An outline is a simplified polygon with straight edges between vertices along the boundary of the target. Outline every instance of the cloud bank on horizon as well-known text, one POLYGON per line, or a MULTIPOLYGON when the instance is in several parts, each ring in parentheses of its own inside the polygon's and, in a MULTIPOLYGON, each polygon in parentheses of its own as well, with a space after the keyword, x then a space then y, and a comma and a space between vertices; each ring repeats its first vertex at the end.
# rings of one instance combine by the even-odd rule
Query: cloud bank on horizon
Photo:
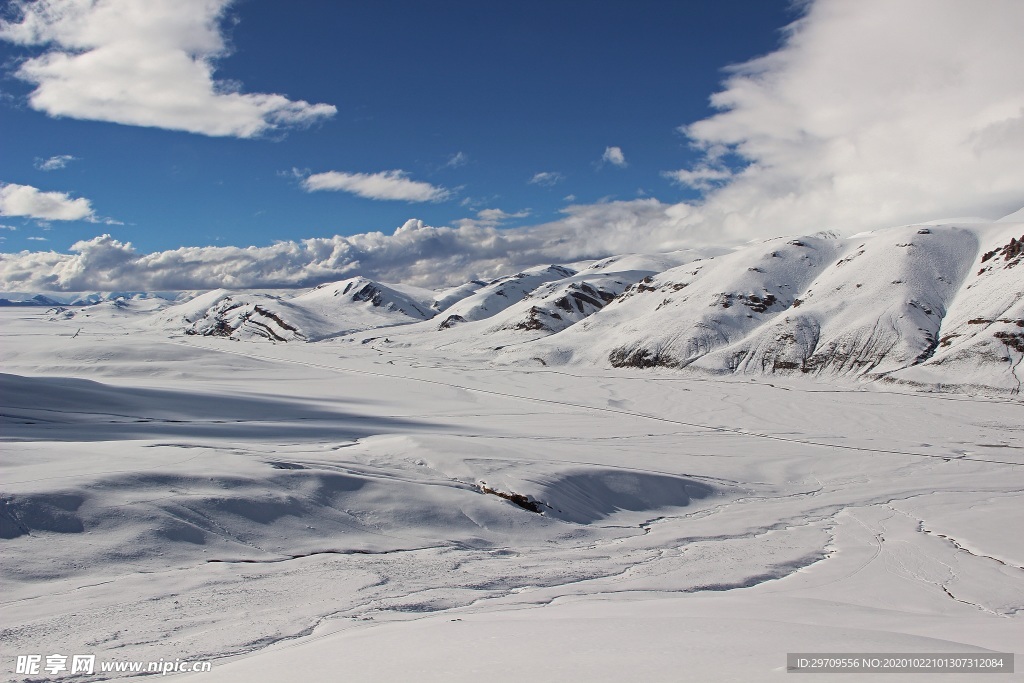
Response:
MULTIPOLYGON (((665 172, 676 182, 705 192, 700 202, 669 204, 650 198, 567 207, 560 221, 500 230, 496 214, 484 214, 451 227, 429 227, 413 219, 394 232, 282 242, 264 248, 196 247, 144 254, 107 235, 76 243, 71 254, 41 252, 0 255, 0 280, 4 289, 184 289, 308 285, 356 274, 434 286, 505 273, 531 265, 641 251, 652 252, 830 229, 847 232, 953 216, 974 215, 995 218, 1024 206, 1024 45, 1017 34, 1024 23, 1024 2, 1001 0, 969 4, 953 0, 862 1, 814 0, 787 30, 784 44, 775 52, 730 68, 722 89, 710 98, 717 114, 679 128, 703 154, 695 166, 665 172)), ((170 39, 149 49, 161 50, 183 69, 175 73, 194 108, 186 118, 194 133, 251 136, 281 123, 307 121, 329 115, 326 106, 288 101, 281 96, 222 93, 214 86, 209 60, 224 49, 215 24, 225 2, 199 2, 193 19, 169 29, 170 39), (208 104, 218 122, 199 113, 208 104)), ((50 113, 46 88, 71 88, 79 74, 72 65, 84 55, 128 48, 87 39, 67 16, 81 3, 49 0, 44 4, 68 10, 59 21, 43 18, 21 24, 14 35, 24 42, 49 40, 60 48, 22 66, 22 76, 39 83, 31 104, 50 113)), ((330 172, 306 177, 305 190, 341 190, 373 198, 434 202, 450 191, 391 172, 372 174, 330 172)), ((142 93, 119 121, 157 126, 165 113, 142 93)), ((530 183, 553 186, 563 176, 550 170, 535 174, 530 183)), ((603 161, 615 165, 625 164, 623 150, 608 146, 603 161)), ((86 103, 76 112, 84 116, 112 116, 106 109, 86 103)), ((81 97, 63 92, 61 100, 74 103, 81 97)), ((104 36, 102 17, 95 20, 96 34, 104 36)))

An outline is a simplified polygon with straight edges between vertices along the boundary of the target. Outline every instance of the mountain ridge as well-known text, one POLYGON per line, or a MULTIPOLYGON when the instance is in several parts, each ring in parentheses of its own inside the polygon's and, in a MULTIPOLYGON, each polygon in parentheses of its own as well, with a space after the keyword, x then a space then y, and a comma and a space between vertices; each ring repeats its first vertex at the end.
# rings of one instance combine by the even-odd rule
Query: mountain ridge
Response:
POLYGON ((482 356, 497 364, 513 366, 579 365, 616 368, 665 368, 735 376, 783 375, 889 381, 929 387, 978 387, 1019 394, 1024 348, 1024 226, 1013 214, 1000 221, 928 222, 842 237, 828 232, 755 241, 732 249, 615 256, 591 262, 543 265, 489 281, 475 280, 439 292, 357 276, 300 291, 210 291, 188 298, 162 292, 162 298, 136 294, 129 299, 92 293, 87 300, 102 302, 92 307, 51 309, 56 318, 126 316, 167 333, 279 342, 372 342, 391 349, 417 347, 444 353, 482 356))

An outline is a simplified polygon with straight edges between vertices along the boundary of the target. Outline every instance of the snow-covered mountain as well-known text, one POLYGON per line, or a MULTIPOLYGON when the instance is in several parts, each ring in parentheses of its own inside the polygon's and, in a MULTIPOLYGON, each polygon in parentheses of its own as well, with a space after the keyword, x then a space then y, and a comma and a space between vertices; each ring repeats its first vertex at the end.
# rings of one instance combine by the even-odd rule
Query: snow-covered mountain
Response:
MULTIPOLYGON (((471 328, 474 337, 486 337, 508 331, 530 333, 525 337, 509 337, 509 341, 525 341, 529 338, 541 338, 568 328, 596 313, 618 297, 629 287, 664 268, 665 261, 636 255, 631 257, 616 257, 605 259, 564 277, 546 282, 525 293, 520 300, 487 317, 478 319, 484 324, 471 328)), ((503 286, 501 290, 508 291, 509 287, 503 286)))
POLYGON ((325 284, 303 293, 212 290, 181 303, 119 298, 76 311, 58 310, 57 316, 127 316, 135 311, 169 333, 281 341, 317 341, 334 338, 481 356, 502 364, 685 368, 712 374, 762 375, 767 374, 880 379, 924 385, 977 386, 1019 392, 1024 340, 1024 225, 1016 214, 994 223, 963 220, 897 227, 843 238, 830 233, 769 239, 731 250, 617 256, 593 262, 540 266, 488 282, 476 280, 440 292, 357 277, 325 284))
POLYGON ((288 296, 258 292, 230 292, 226 290, 215 290, 163 311, 158 318, 165 327, 192 335, 232 337, 238 339, 261 338, 277 341, 313 341, 372 328, 409 323, 431 317, 430 303, 433 292, 416 288, 384 285, 362 277, 355 277, 336 282, 323 284, 302 294, 288 296))
POLYGON ((372 340, 392 347, 442 349, 447 353, 467 353, 491 357, 496 349, 513 348, 548 336, 572 326, 592 315, 614 300, 629 286, 664 269, 700 257, 696 252, 679 252, 669 255, 629 255, 613 257, 594 262, 575 265, 579 270, 565 266, 550 266, 535 268, 485 284, 473 283, 465 287, 446 290, 445 295, 462 289, 470 293, 429 321, 389 330, 384 343, 378 335, 372 340))
POLYGON ((540 286, 549 282, 560 280, 574 275, 575 271, 565 266, 551 265, 531 269, 509 276, 496 279, 442 310, 443 314, 439 329, 446 329, 458 324, 480 320, 496 315, 523 299, 540 286))
POLYGON ((896 376, 905 380, 931 384, 977 384, 983 386, 1007 386, 1019 393, 1024 370, 1020 365, 1024 354, 1024 234, 1024 224, 1018 223, 996 228, 983 235, 974 260, 969 265, 965 281, 943 317, 932 354, 921 363, 899 371, 896 376))
POLYGON ((190 298, 196 294, 195 292, 177 291, 142 292, 134 291, 130 292, 120 291, 92 292, 40 292, 0 292, 0 306, 85 306, 120 300, 160 299, 169 302, 181 301, 190 298))
POLYGON ((1024 351, 1024 270, 1015 268, 1022 258, 1023 226, 1017 223, 904 226, 843 239, 828 235, 775 239, 748 245, 728 255, 674 268, 639 282, 587 320, 522 349, 507 349, 503 355, 512 362, 608 364, 612 366, 692 368, 719 374, 798 374, 816 376, 858 376, 934 384, 974 384, 1013 390, 1020 386, 1016 370, 1024 351))

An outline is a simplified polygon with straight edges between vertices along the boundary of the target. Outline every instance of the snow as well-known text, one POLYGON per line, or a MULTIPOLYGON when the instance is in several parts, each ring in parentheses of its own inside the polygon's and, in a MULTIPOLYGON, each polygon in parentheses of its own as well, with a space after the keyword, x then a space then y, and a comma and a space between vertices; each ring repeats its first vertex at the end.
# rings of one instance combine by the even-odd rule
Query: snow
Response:
POLYGON ((555 265, 530 269, 510 276, 500 278, 473 292, 464 298, 442 310, 445 321, 458 322, 469 322, 483 319, 501 312, 522 299, 542 284, 574 275, 575 271, 566 267, 555 265))
POLYGON ((1024 639, 1024 474, 1024 408, 1013 377, 1022 298, 1016 223, 904 226, 849 240, 825 235, 769 240, 710 258, 695 253, 606 259, 578 269, 545 266, 510 278, 434 292, 355 278, 304 292, 209 292, 185 301, 117 297, 89 307, 4 307, 0 376, 0 528, 5 680, 14 680, 14 654, 95 653, 100 660, 213 660, 202 681, 406 680, 776 680, 785 677, 786 652, 1012 652, 1024 639), (688 363, 611 364, 609 354, 646 348, 688 363), (559 307, 585 286, 609 296, 598 305, 559 307), (829 353, 813 373, 784 366, 829 353), (561 325, 516 325, 562 311, 561 325), (463 311, 466 321, 438 329, 450 311, 463 311), (218 322, 235 327, 224 336, 202 334, 218 322), (884 318, 885 340, 863 335, 884 318))
POLYGON ((1001 218, 996 222, 1003 223, 1020 223, 1024 224, 1024 206, 1016 211, 1001 218))
POLYGON ((322 284, 311 290, 297 294, 290 291, 231 291, 220 289, 198 295, 163 311, 151 323, 171 333, 180 332, 193 335, 230 337, 236 339, 262 338, 277 341, 315 341, 376 327, 406 323, 431 317, 430 302, 433 292, 412 287, 389 286, 361 277, 355 277, 337 282, 322 284))
POLYGON ((732 253, 675 267, 636 283, 597 314, 552 335, 501 350, 500 361, 515 365, 673 367, 717 375, 802 375, 822 378, 851 377, 939 389, 1019 391, 1021 377, 1017 367, 1024 356, 1024 308, 1024 281, 1017 266, 1024 258, 1018 243, 1024 236, 1024 226, 1017 223, 909 225, 844 239, 831 236, 786 237, 750 244, 732 253))

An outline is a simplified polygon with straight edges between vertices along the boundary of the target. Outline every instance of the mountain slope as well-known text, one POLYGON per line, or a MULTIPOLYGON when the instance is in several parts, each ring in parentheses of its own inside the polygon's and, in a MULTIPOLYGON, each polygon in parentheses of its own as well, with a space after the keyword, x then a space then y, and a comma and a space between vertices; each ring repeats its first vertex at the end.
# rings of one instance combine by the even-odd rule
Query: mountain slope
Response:
POLYGON ((1004 387, 1019 393, 1024 372, 1020 362, 1024 356, 1024 222, 993 230, 983 237, 983 241, 962 288, 943 319, 935 353, 922 364, 893 373, 896 379, 929 384, 944 383, 1004 387))
POLYGON ((502 350, 501 362, 601 364, 616 367, 684 367, 716 374, 796 374, 824 377, 845 376, 928 384, 976 385, 1014 391, 1020 387, 1019 368, 1024 351, 1024 267, 1024 224, 1009 222, 903 226, 842 239, 827 235, 775 239, 745 246, 729 254, 673 268, 635 284, 594 315, 542 340, 502 350))
MULTIPOLYGON (((302 294, 290 297, 258 292, 230 292, 226 290, 215 290, 163 311, 157 319, 164 327, 180 330, 189 335, 220 336, 241 339, 263 338, 273 341, 315 341, 356 331, 385 326, 406 324, 431 317, 432 312, 424 299, 413 295, 414 289, 406 287, 404 291, 360 277, 322 285, 302 294)), ((430 291, 421 292, 429 300, 430 291)))
POLYGON ((524 298, 542 284, 572 276, 576 271, 560 265, 548 265, 534 268, 495 280, 443 310, 439 330, 462 323, 480 320, 496 315, 524 298))
POLYGON ((820 272, 839 250, 839 241, 833 238, 807 238, 801 241, 778 238, 712 259, 699 260, 673 268, 635 284, 598 314, 548 340, 558 348, 553 355, 563 361, 606 362, 617 367, 685 366, 711 351, 742 338, 761 323, 789 307, 813 276, 820 272))
POLYGON ((616 299, 626 288, 663 268, 697 257, 693 251, 668 255, 630 255, 613 257, 592 263, 578 272, 563 266, 552 266, 528 271, 492 282, 449 308, 433 320, 389 331, 384 343, 392 346, 443 349, 446 353, 461 352, 487 355, 503 348, 515 348, 532 341, 543 338, 577 324, 616 299))
POLYGON ((940 324, 962 283, 979 244, 975 231, 946 226, 931 228, 899 228, 848 240, 842 255, 819 274, 787 313, 728 349, 701 359, 698 366, 715 371, 758 372, 795 369, 804 373, 841 375, 883 374, 926 360, 937 348, 940 324))
POLYGON ((634 368, 665 367, 722 375, 792 374, 811 377, 881 380, 933 387, 980 387, 1018 393, 1024 377, 1024 225, 1020 211, 994 223, 966 219, 890 228, 842 238, 830 233, 765 240, 733 249, 614 256, 593 262, 540 266, 484 283, 478 280, 440 291, 380 283, 358 276, 305 291, 211 291, 176 304, 163 298, 123 297, 74 310, 55 306, 51 318, 140 325, 177 334, 310 342, 342 337, 348 342, 373 342, 383 347, 431 349, 454 359, 461 354, 482 355, 500 364, 569 364, 634 368), (363 332, 382 328, 388 332, 368 338, 363 332))

